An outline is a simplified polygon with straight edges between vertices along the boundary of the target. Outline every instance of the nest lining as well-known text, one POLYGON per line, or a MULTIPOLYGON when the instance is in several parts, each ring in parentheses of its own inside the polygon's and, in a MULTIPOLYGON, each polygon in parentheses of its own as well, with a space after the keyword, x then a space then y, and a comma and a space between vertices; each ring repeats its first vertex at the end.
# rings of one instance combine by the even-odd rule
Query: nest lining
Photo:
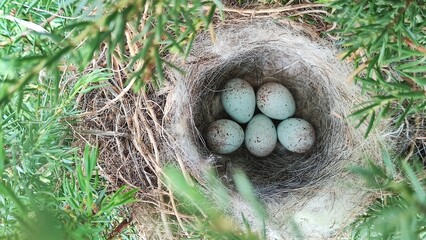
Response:
POLYGON ((187 157, 186 165, 194 172, 198 172, 203 163, 242 168, 253 182, 261 194, 272 195, 276 193, 282 193, 316 184, 319 180, 338 172, 347 162, 360 157, 358 150, 362 136, 345 118, 354 104, 361 100, 356 94, 356 87, 347 83, 348 67, 334 59, 335 52, 325 44, 312 41, 290 27, 269 21, 265 22, 255 22, 245 26, 231 27, 218 31, 218 42, 214 43, 207 37, 198 41, 188 63, 181 67, 188 73, 184 76, 173 70, 168 76, 175 81, 176 90, 169 94, 177 96, 171 103, 173 116, 170 122, 171 132, 177 125, 187 133, 176 132, 176 141, 191 146, 181 148, 181 154, 187 157), (279 82, 289 89, 296 101, 296 112, 294 116, 305 119, 313 125, 317 134, 316 144, 307 154, 298 154, 287 151, 279 143, 271 155, 261 158, 251 155, 244 147, 230 155, 217 155, 208 150, 202 136, 209 124, 218 119, 228 118, 220 103, 220 93, 227 81, 237 77, 247 80, 256 89, 265 82, 279 82))

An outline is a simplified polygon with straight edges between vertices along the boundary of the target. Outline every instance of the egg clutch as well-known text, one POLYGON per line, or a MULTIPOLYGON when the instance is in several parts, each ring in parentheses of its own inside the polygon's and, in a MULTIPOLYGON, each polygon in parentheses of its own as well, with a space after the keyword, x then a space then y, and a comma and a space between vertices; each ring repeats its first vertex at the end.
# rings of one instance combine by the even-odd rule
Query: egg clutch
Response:
POLYGON ((308 122, 299 118, 291 118, 294 114, 296 110, 296 105, 293 97, 289 90, 281 84, 273 82, 266 83, 260 86, 256 93, 251 85, 246 81, 238 78, 234 78, 226 83, 221 94, 221 102, 225 111, 231 119, 219 119, 210 124, 206 132, 206 143, 208 148, 212 151, 219 154, 229 154, 241 147, 243 143, 249 152, 255 156, 260 157, 265 157, 272 153, 275 148, 278 141, 289 151, 297 153, 306 153, 314 144, 316 135, 313 126, 308 122), (280 121, 276 127, 273 120, 280 121), (255 115, 256 106, 260 113, 255 115), (247 124, 244 131, 242 126, 247 124))

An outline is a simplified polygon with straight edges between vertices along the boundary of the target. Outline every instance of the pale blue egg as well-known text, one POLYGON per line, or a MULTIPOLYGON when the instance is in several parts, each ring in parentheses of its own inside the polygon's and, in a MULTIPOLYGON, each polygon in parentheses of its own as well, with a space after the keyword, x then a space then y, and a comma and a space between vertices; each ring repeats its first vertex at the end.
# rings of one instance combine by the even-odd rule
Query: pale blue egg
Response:
POLYGON ((260 157, 264 157, 272 153, 276 145, 277 141, 277 134, 276 129, 272 120, 263 114, 257 114, 251 119, 246 128, 245 135, 245 145, 249 152, 256 156, 260 157))
POLYGON ((238 78, 234 78, 226 83, 224 87, 223 91, 221 95, 221 101, 226 112, 232 119, 239 123, 243 124, 248 122, 253 116, 255 111, 256 105, 256 96, 254 90, 250 84, 246 81, 238 78))
POLYGON ((263 85, 259 88, 256 94, 256 99, 257 105, 260 111, 267 116, 273 119, 282 120, 290 117, 294 114, 296 109, 296 105, 293 97, 289 90, 279 83, 271 82, 263 85))
POLYGON ((278 125, 277 130, 278 138, 280 143, 287 149, 292 152, 299 153, 304 153, 311 149, 315 142, 316 135, 314 127, 310 123, 305 120, 297 118, 290 118, 283 121, 278 125))
POLYGON ((241 126, 237 123, 231 120, 227 119, 221 119, 213 122, 208 128, 206 134, 206 142, 209 149, 214 152, 220 154, 228 154, 233 152, 237 150, 242 144, 244 140, 244 132, 241 126))

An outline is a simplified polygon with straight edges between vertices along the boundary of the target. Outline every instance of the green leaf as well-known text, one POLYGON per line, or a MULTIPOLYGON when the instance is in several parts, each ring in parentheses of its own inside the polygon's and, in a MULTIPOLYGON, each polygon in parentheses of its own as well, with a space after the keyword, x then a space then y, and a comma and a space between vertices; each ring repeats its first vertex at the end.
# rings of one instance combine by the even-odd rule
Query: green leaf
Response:
POLYGON ((363 177, 370 186, 377 189, 384 188, 389 184, 390 180, 386 172, 380 167, 371 161, 370 160, 366 163, 368 163, 368 168, 355 166, 349 168, 351 171, 363 177))
POLYGON ((105 187, 98 195, 97 200, 96 198, 95 205, 99 208, 97 209, 102 210, 102 206, 104 201, 106 198, 107 189, 105 187))
POLYGON ((207 174, 206 178, 208 189, 210 189, 212 197, 214 201, 219 208, 223 210, 227 209, 231 200, 227 189, 222 183, 216 173, 212 170, 209 170, 207 174))
POLYGON ((399 25, 401 29, 405 32, 409 39, 415 43, 416 45, 420 45, 417 39, 417 38, 410 29, 405 26, 406 25, 400 24, 402 25, 399 25))
POLYGON ((382 65, 384 61, 386 55, 385 55, 387 50, 388 40, 389 42, 388 37, 389 39, 388 34, 389 33, 384 33, 383 40, 382 39, 382 44, 379 55, 378 62, 379 65, 382 65))
POLYGON ((358 124, 354 127, 358 128, 365 122, 369 115, 368 112, 367 114, 364 114, 364 117, 363 115, 360 119, 359 117, 359 121, 358 124))
POLYGON ((411 110, 414 103, 415 102, 411 99, 408 100, 408 104, 405 108, 404 111, 398 118, 395 125, 398 126, 403 122, 408 114, 411 110))
POLYGON ((349 115, 352 116, 357 116, 364 115, 366 113, 372 112, 374 109, 380 105, 380 103, 376 102, 373 103, 364 107, 360 107, 362 108, 356 111, 349 115))
POLYGON ((381 153, 382 158, 385 166, 387 175, 393 177, 391 178, 396 178, 397 176, 397 172, 394 164, 393 164, 388 151, 386 149, 382 148, 381 153))
POLYGON ((97 152, 98 152, 96 148, 93 148, 88 145, 85 146, 84 155, 84 161, 85 165, 86 175, 87 180, 90 180, 92 176, 94 170, 96 166, 97 156, 97 152))
POLYGON ((405 68, 404 70, 401 70, 406 73, 422 73, 426 72, 426 65, 422 65, 424 66, 418 66, 409 68, 405 68))
POLYGON ((82 166, 79 164, 76 165, 76 170, 78 183, 80 187, 83 190, 81 191, 86 191, 86 180, 84 175, 83 172, 82 166))
POLYGON ((404 171, 412 185, 416 193, 418 201, 424 204, 425 202, 426 204, 426 194, 420 181, 417 177, 414 171, 408 163, 404 161, 403 163, 402 161, 402 166, 404 171))
POLYGON ((21 213, 27 213, 28 211, 27 207, 25 205, 14 192, 10 187, 5 184, 3 180, 0 180, 0 193, 5 197, 9 199, 10 199, 11 202, 13 202, 21 213))
MULTIPOLYGON (((409 61, 408 63, 400 64, 397 67, 397 69, 402 70, 408 69, 419 66, 423 66, 425 65, 422 65, 426 63, 426 57, 416 60, 409 61)), ((413 58, 412 56, 409 57, 413 58)))
POLYGON ((234 181, 236 188, 241 195, 243 199, 247 201, 250 205, 251 209, 253 209, 258 217, 263 220, 266 216, 266 214, 265 210, 262 205, 259 201, 254 191, 254 189, 250 182, 246 176, 242 171, 238 171, 233 174, 234 181))
POLYGON ((122 52, 124 52, 124 43, 123 38, 124 40, 124 34, 126 26, 126 16, 129 12, 131 8, 128 8, 123 11, 125 12, 121 12, 114 17, 116 18, 110 22, 114 24, 112 28, 111 35, 110 49, 112 50, 114 49, 116 45, 120 44, 121 48, 122 48, 122 52))
POLYGON ((388 102, 385 106, 381 108, 377 118, 376 121, 378 123, 380 123, 381 120, 387 116, 390 115, 389 112, 389 111, 391 107, 391 102, 388 102))
POLYGON ((376 112, 374 111, 372 111, 371 115, 370 113, 370 118, 368 126, 365 134, 364 137, 367 137, 375 125, 376 121, 375 123, 376 112))
POLYGON ((195 34, 191 34, 190 36, 189 34, 188 41, 187 45, 184 51, 184 57, 185 59, 189 56, 190 52, 190 51, 192 48, 193 44, 195 40, 195 34))
POLYGON ((199 213, 205 216, 210 216, 215 215, 214 211, 211 204, 203 193, 195 186, 188 183, 182 173, 176 168, 172 166, 169 166, 164 169, 164 175, 167 186, 184 202, 188 203, 190 208, 196 209, 199 213))
POLYGON ((246 217, 245 217, 243 213, 241 213, 241 216, 242 220, 247 232, 251 232, 252 230, 249 222, 246 217))
POLYGON ((138 189, 134 189, 130 190, 125 193, 122 193, 127 189, 124 185, 114 193, 112 197, 108 200, 106 200, 102 201, 100 207, 99 212, 95 214, 98 216, 102 214, 110 214, 111 211, 116 208, 136 201, 135 196, 138 191, 138 189))

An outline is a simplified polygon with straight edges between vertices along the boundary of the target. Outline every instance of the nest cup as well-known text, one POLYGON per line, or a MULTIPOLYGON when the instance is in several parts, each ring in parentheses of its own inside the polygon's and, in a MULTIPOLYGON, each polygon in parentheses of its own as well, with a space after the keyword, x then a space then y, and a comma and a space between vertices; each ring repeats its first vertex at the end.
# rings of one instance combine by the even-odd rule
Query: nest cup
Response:
MULTIPOLYGON (((317 184, 321 180, 340 172, 341 167, 350 162, 358 161, 361 153, 362 130, 357 130, 346 119, 353 105, 360 101, 356 88, 346 81, 351 69, 336 59, 337 52, 326 42, 308 37, 304 32, 286 24, 269 21, 263 21, 240 25, 225 26, 217 30, 217 40, 213 42, 207 34, 198 39, 188 60, 182 67, 186 74, 175 71, 169 71, 169 77, 176 85, 174 91, 169 94, 169 103, 170 128, 174 133, 178 154, 185 156, 185 163, 195 174, 202 174, 201 168, 207 165, 224 166, 226 170, 233 168, 242 168, 263 196, 271 196, 317 184), (221 105, 220 94, 226 82, 233 78, 240 78, 249 82, 256 91, 263 83, 274 82, 282 84, 292 93, 296 102, 296 112, 293 117, 305 119, 313 125, 316 131, 316 143, 310 151, 304 154, 292 153, 286 150, 278 143, 273 153, 265 158, 254 157, 243 145, 239 150, 229 155, 218 155, 209 151, 202 137, 209 124, 218 119, 228 118, 221 105)), ((223 175, 233 171, 218 171, 223 175)), ((370 146, 372 150, 376 150, 375 146, 370 146)))
MULTIPOLYGON (((326 239, 336 233, 368 203, 369 196, 365 189, 354 189, 353 186, 361 186, 360 180, 343 169, 345 165, 361 165, 364 156, 377 161, 380 147, 377 139, 384 130, 374 130, 368 139, 363 139, 364 127, 357 129, 347 119, 353 106, 365 101, 356 86, 348 81, 352 68, 335 58, 338 52, 331 43, 320 39, 293 22, 268 20, 252 21, 233 21, 216 25, 214 42, 210 34, 202 34, 198 36, 187 59, 181 61, 170 56, 170 61, 178 64, 180 70, 166 68, 167 81, 158 90, 148 83, 146 92, 132 93, 125 85, 121 71, 117 71, 111 86, 97 89, 83 96, 80 105, 87 113, 76 133, 77 144, 84 144, 88 141, 97 144, 100 150, 100 171, 113 186, 128 185, 142 189, 138 196, 142 201, 131 208, 142 235, 151 240, 151 233, 158 233, 158 223, 163 221, 164 233, 168 232, 166 213, 174 208, 165 196, 164 186, 161 181, 164 165, 171 162, 179 164, 185 175, 192 175, 203 185, 206 170, 216 167, 222 179, 232 179, 232 169, 242 168, 251 180, 264 203, 270 218, 267 231, 271 239, 286 239, 293 224, 287 224, 291 216, 306 237, 314 239, 326 239), (212 152, 206 147, 203 136, 210 123, 221 118, 228 118, 221 104, 220 95, 227 81, 238 77, 250 82, 255 89, 267 82, 277 82, 288 88, 296 100, 296 112, 294 116, 305 119, 313 125, 316 131, 316 143, 310 151, 304 154, 297 154, 286 151, 279 143, 271 155, 259 159, 249 153, 244 146, 230 155, 219 155, 212 152), (113 89, 123 89, 121 93, 115 93, 113 89)), ((248 216, 251 208, 235 194, 231 194, 232 209, 228 209, 242 224, 241 213, 255 222, 257 218, 248 216)), ((228 186, 232 191, 232 181, 228 186)), ((106 59, 102 54, 99 59, 106 59)))

